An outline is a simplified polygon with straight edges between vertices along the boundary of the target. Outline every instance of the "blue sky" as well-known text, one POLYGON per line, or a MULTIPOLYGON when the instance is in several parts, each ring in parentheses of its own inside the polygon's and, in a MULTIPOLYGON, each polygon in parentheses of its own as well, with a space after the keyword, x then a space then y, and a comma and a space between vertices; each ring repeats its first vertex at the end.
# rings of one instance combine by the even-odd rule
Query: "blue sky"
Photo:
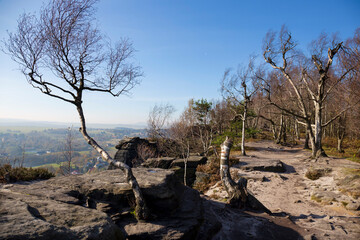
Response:
MULTIPOLYGON (((109 123, 130 124, 147 122, 148 112, 155 104, 168 103, 174 105, 177 111, 175 117, 182 112, 190 98, 221 99, 219 90, 221 78, 225 69, 229 67, 235 68, 240 64, 246 64, 250 54, 261 54, 262 40, 268 30, 279 30, 284 23, 304 50, 309 42, 318 37, 321 32, 334 33, 338 32, 341 40, 352 36, 356 28, 360 26, 360 0, 327 1, 283 1, 277 0, 269 1, 255 0, 251 1, 209 0, 102 0, 97 5, 97 18, 100 29, 114 41, 122 37, 129 37, 137 50, 136 61, 142 67, 145 74, 140 85, 132 90, 132 97, 122 96, 116 98, 103 94, 86 94, 84 106, 87 121, 91 123, 109 123)), ((73 105, 49 97, 32 88, 18 70, 17 64, 12 62, 10 57, 0 51, 0 118, 10 118, 46 121, 71 122, 78 122, 77 113, 73 105)), ((43 2, 36 0, 0 0, 0 40, 7 37, 7 30, 14 31, 19 14, 39 10, 43 2)))

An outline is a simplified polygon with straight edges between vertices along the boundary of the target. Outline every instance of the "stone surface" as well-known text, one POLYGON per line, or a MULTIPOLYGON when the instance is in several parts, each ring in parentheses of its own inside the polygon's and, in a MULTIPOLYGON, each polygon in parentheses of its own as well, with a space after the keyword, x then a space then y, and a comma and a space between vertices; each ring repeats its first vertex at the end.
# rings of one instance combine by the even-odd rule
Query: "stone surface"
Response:
MULTIPOLYGON (((170 169, 174 170, 176 175, 181 182, 183 182, 184 176, 184 170, 185 166, 184 159, 175 158, 169 157, 164 157, 160 158, 150 158, 145 161, 142 165, 146 167, 157 167, 166 169, 170 169)), ((196 169, 198 165, 202 164, 206 164, 207 160, 207 158, 208 157, 191 155, 188 160, 187 165, 187 171, 186 184, 189 186, 193 185, 196 179, 196 169)))
POLYGON ((266 159, 254 159, 244 161, 240 161, 238 165, 239 168, 244 170, 255 171, 277 172, 285 172, 286 170, 283 164, 280 160, 266 159))
POLYGON ((156 156, 158 152, 157 148, 156 143, 150 142, 146 139, 144 139, 137 137, 133 137, 131 138, 125 138, 117 143, 119 144, 114 147, 118 150, 114 156, 114 160, 126 163, 128 166, 133 167, 140 165, 144 159, 156 156))
POLYGON ((0 239, 97 239, 124 239, 124 235, 119 227, 104 213, 100 211, 82 206, 77 198, 69 196, 65 190, 44 185, 41 183, 35 185, 33 189, 33 184, 25 185, 20 185, 16 184, 0 189, 0 239))
POLYGON ((161 158, 150 158, 145 161, 142 165, 145 167, 160 168, 166 169, 170 168, 171 163, 177 158, 173 157, 163 157, 161 158))
POLYGON ((246 178, 244 179, 250 180, 264 182, 270 181, 269 179, 262 174, 257 174, 261 172, 257 172, 250 174, 252 173, 245 173, 239 172, 237 173, 238 177, 246 178))
POLYGON ((160 239, 175 235, 170 239, 183 239, 187 236, 195 237, 202 218, 202 209, 199 192, 184 186, 177 180, 173 171, 160 169, 134 168, 133 172, 139 183, 146 201, 154 218, 146 223, 137 222, 130 213, 133 209, 134 199, 132 190, 125 180, 124 174, 119 170, 109 170, 93 174, 58 177, 49 180, 22 184, 0 185, 0 239, 135 239, 140 236, 149 239, 160 239))
MULTIPOLYGON (((190 156, 188 159, 187 163, 187 167, 190 168, 195 168, 199 165, 202 164, 206 164, 207 160, 207 157, 201 156, 190 156)), ((170 167, 174 167, 177 166, 183 168, 184 168, 185 164, 183 159, 177 159, 172 162, 170 167)))
POLYGON ((173 211, 169 211, 167 215, 162 218, 159 218, 145 222, 131 223, 123 222, 123 226, 129 239, 195 239, 198 232, 198 229, 202 220, 202 202, 197 191, 196 191, 187 187, 179 199, 180 207, 173 211))
MULTIPOLYGON (((273 216, 272 221, 263 217, 258 216, 254 216, 249 213, 237 209, 231 208, 222 203, 206 199, 203 199, 203 203, 205 211, 204 218, 204 222, 199 231, 198 240, 213 239, 213 240, 230 239, 262 239, 266 240, 289 239, 302 239, 300 234, 292 228, 282 226, 274 222, 278 219, 273 216)), ((282 225, 288 225, 292 224, 289 219, 287 222, 282 222, 282 225)))
POLYGON ((348 210, 359 211, 360 209, 360 202, 350 202, 352 203, 348 203, 346 206, 346 207, 348 210))

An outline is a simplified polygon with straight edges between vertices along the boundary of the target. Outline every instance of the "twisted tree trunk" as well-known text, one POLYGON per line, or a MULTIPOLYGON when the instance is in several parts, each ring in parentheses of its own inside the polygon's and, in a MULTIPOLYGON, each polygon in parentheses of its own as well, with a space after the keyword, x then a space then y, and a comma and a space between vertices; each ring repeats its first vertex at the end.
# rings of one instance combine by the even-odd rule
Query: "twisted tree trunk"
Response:
POLYGON ((247 180, 243 178, 240 178, 239 182, 242 184, 238 184, 233 181, 230 174, 229 167, 229 158, 230 150, 232 146, 232 141, 227 137, 223 144, 221 146, 220 170, 220 174, 223 185, 229 196, 229 202, 231 206, 235 207, 244 208, 247 201, 247 180))
POLYGON ((82 134, 87 143, 93 147, 97 152, 101 154, 102 158, 106 161, 112 166, 119 168, 124 172, 127 182, 131 187, 133 191, 135 198, 136 205, 135 210, 136 218, 139 220, 144 220, 149 218, 150 213, 145 201, 138 183, 132 172, 132 170, 127 164, 118 161, 114 161, 106 151, 92 138, 88 134, 86 128, 85 119, 82 107, 80 103, 77 108, 79 115, 81 124, 81 128, 79 130, 82 134))
POLYGON ((232 142, 227 136, 226 139, 221 146, 220 172, 220 174, 223 185, 229 196, 228 204, 233 207, 240 208, 249 207, 253 209, 260 210, 271 214, 271 211, 264 206, 261 202, 257 200, 254 196, 247 188, 247 179, 240 177, 239 181, 236 184, 232 179, 230 174, 229 165, 229 160, 230 150, 232 146, 232 142))

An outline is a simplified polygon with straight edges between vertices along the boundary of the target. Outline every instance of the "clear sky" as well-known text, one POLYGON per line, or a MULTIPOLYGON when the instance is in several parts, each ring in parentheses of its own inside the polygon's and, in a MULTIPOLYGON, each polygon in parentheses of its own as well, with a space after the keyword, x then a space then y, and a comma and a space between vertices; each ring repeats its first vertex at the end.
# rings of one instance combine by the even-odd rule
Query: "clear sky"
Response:
MULTIPOLYGON (((149 111, 155 104, 168 103, 174 105, 177 111, 175 116, 182 112, 190 98, 220 99, 220 81, 225 69, 246 63, 250 54, 261 54, 262 40, 268 30, 279 30, 284 23, 302 47, 306 48, 308 43, 319 36, 320 32, 333 33, 338 32, 341 40, 353 36, 355 29, 360 26, 360 0, 303 0, 299 1, 261 0, 244 1, 238 0, 102 0, 97 5, 97 20, 102 31, 115 41, 121 37, 129 37, 137 50, 135 59, 142 67, 145 74, 140 85, 132 90, 132 97, 122 96, 115 98, 105 94, 89 94, 85 96, 84 104, 85 114, 89 123, 133 124, 146 122, 149 111)), ((49 97, 32 88, 20 72, 16 63, 12 62, 10 57, 0 51, 0 118, 22 119, 42 121, 78 122, 76 109, 70 104, 49 97)), ((0 40, 7 37, 7 30, 14 31, 20 13, 38 11, 42 4, 42 0, 0 0, 0 40)))

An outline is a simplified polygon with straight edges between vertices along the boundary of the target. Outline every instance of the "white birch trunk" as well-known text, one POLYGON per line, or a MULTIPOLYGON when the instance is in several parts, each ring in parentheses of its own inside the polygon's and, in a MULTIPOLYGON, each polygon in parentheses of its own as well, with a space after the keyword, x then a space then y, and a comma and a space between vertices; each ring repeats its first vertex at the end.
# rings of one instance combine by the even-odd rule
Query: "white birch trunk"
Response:
POLYGON ((315 107, 315 119, 314 138, 314 144, 312 147, 312 157, 315 158, 322 156, 327 156, 322 148, 322 106, 319 102, 315 101, 314 103, 315 107))
POLYGON ((247 180, 240 177, 239 181, 236 183, 233 181, 230 174, 229 161, 230 150, 232 145, 232 142, 227 136, 221 147, 220 172, 221 180, 225 189, 229 196, 229 204, 233 207, 240 208, 249 207, 257 210, 261 210, 267 213, 271 214, 271 211, 264 206, 261 202, 257 200, 251 192, 247 190, 247 180))
POLYGON ((118 161, 114 161, 106 151, 92 138, 88 134, 86 130, 85 118, 83 112, 82 106, 77 104, 77 108, 79 115, 81 124, 81 128, 79 129, 87 143, 93 147, 102 157, 106 161, 110 164, 121 169, 125 173, 126 180, 131 187, 133 191, 136 203, 135 211, 137 219, 149 219, 149 210, 146 205, 146 203, 138 183, 132 172, 132 170, 127 164, 118 161))
POLYGON ((247 104, 245 101, 244 107, 244 111, 242 121, 242 133, 241 150, 241 154, 242 156, 246 156, 245 147, 245 127, 247 115, 247 104))

